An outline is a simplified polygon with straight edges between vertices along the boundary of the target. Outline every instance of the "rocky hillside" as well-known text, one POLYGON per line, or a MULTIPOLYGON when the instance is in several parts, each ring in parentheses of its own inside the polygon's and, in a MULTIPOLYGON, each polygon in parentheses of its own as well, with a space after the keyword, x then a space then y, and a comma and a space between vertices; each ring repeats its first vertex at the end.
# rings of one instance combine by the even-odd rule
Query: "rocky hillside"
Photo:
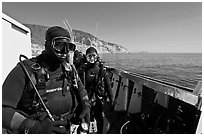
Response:
MULTIPOLYGON (((115 44, 103 41, 92 35, 88 33, 77 30, 73 30, 74 38, 74 40, 77 45, 77 49, 80 51, 84 53, 87 48, 91 46, 93 46, 97 49, 99 53, 128 53, 127 49, 122 46, 115 44)), ((30 24, 23 24, 32 30, 31 31, 32 52, 32 55, 35 56, 41 53, 41 52, 44 48, 45 33, 46 31, 49 27, 45 26, 30 24)))

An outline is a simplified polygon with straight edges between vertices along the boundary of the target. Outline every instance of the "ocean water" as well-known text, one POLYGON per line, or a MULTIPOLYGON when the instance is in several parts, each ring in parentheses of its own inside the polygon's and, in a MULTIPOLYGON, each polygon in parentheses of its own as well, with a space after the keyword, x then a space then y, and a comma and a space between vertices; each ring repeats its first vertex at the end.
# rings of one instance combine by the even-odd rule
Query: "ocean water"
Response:
POLYGON ((135 73, 146 75, 150 77, 151 77, 176 84, 190 88, 195 88, 196 84, 200 81, 202 80, 202 54, 180 53, 130 53, 126 54, 100 54, 100 56, 105 63, 105 65, 121 69, 135 73))

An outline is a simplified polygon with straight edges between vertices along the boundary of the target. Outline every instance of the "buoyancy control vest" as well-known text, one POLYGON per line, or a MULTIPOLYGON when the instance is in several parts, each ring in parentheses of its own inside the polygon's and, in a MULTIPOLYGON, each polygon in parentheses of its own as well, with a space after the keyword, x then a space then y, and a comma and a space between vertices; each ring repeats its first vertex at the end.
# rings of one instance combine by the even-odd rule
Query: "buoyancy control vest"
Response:
POLYGON ((97 79, 96 78, 97 82, 96 87, 97 92, 96 92, 99 97, 104 97, 107 93, 106 89, 105 86, 106 88, 105 83, 105 78, 106 72, 104 68, 103 64, 99 63, 99 69, 100 67, 99 72, 97 79))
MULTIPOLYGON (((32 81, 35 85, 44 103, 49 110, 52 115, 57 116, 65 115, 65 114, 69 113, 69 114, 73 112, 76 106, 76 99, 74 91, 73 82, 74 75, 73 75, 75 71, 72 70, 68 72, 68 76, 67 74, 66 76, 61 67, 54 71, 50 71, 46 68, 40 66, 36 58, 31 58, 33 59, 27 59, 20 62, 22 64, 26 67, 30 75, 32 81)), ((30 116, 34 118, 40 118, 43 112, 44 114, 45 112, 42 105, 39 100, 34 89, 30 83, 29 84, 30 81, 26 77, 27 85, 24 91, 23 95, 19 102, 18 107, 19 110, 21 110, 30 116)))
POLYGON ((102 99, 105 95, 106 97, 107 92, 105 87, 105 76, 106 72, 102 63, 98 62, 97 63, 94 67, 90 67, 86 64, 85 64, 81 67, 78 70, 79 75, 82 81, 88 92, 90 100, 91 99, 96 99, 96 97, 102 99))

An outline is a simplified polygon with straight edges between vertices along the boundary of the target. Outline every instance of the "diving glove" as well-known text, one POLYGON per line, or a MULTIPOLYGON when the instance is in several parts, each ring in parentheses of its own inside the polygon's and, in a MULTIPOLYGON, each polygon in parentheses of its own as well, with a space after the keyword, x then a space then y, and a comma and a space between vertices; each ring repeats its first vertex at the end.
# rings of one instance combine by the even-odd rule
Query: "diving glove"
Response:
POLYGON ((67 121, 63 120, 51 121, 50 119, 46 118, 44 120, 40 121, 29 119, 25 119, 21 124, 19 128, 19 133, 23 133, 26 134, 24 133, 33 134, 54 134, 52 133, 59 134, 66 134, 68 130, 66 129, 67 123, 67 121))
POLYGON ((85 100, 83 101, 82 110, 79 116, 80 121, 81 120, 84 119, 86 123, 87 121, 88 125, 90 121, 90 112, 91 106, 89 101, 87 100, 85 100))

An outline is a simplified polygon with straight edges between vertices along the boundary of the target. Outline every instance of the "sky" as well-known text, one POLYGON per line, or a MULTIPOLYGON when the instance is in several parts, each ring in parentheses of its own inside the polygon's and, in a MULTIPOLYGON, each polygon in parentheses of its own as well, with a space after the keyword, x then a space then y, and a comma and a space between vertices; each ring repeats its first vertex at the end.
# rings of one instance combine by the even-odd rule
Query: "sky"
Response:
POLYGON ((120 45, 126 48, 130 52, 142 52, 165 53, 202 53, 202 2, 56 2, 50 1, 52 2, 2 2, 2 12, 24 24, 35 24, 47 26, 59 25, 65 27, 63 20, 67 19, 72 28, 73 29, 80 30, 91 34, 102 40, 120 45))

